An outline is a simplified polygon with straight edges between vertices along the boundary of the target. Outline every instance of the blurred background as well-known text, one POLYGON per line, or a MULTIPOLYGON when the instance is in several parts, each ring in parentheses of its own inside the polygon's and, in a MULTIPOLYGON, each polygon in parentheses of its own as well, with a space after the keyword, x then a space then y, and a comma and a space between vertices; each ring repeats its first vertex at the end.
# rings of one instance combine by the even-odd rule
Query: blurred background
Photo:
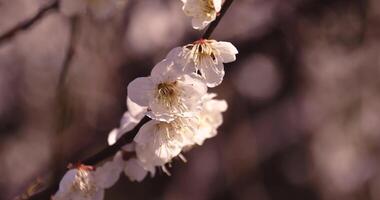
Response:
MULTIPOLYGON (((147 178, 141 183, 130 182, 124 175, 106 194, 106 200, 138 199, 189 200, 217 200, 221 199, 262 200, 380 200, 380 0, 235 0, 213 35, 214 39, 232 42, 240 50, 236 62, 225 65, 226 75, 223 84, 209 91, 218 93, 218 98, 226 99, 229 105, 217 137, 206 141, 204 145, 185 153, 188 163, 184 163, 178 159, 173 162, 170 177, 160 172, 153 178, 147 178)), ((173 47, 189 43, 200 37, 201 33, 192 29, 190 19, 183 14, 180 0, 160 0, 150 1, 126 0, 117 4, 117 8, 101 16, 88 12, 73 19, 56 6, 50 8, 29 25, 5 37, 1 37, 17 26, 32 19, 56 0, 0 0, 0 199, 12 199, 34 188, 47 184, 69 163, 83 159, 105 147, 109 131, 118 126, 120 118, 126 109, 125 101, 127 84, 136 77, 148 75, 154 64, 160 61, 173 47), (59 77, 66 76, 61 85, 59 77)))

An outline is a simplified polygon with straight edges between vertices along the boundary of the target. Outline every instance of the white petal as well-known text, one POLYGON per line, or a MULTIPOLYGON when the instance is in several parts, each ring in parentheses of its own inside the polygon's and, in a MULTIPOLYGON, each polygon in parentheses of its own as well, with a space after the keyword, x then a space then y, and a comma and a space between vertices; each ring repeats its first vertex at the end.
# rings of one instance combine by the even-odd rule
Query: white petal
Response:
POLYGON ((235 56, 238 52, 238 51, 234 45, 231 44, 233 43, 228 42, 224 42, 220 41, 222 42, 217 42, 213 43, 213 46, 219 51, 220 55, 218 55, 221 60, 223 63, 227 63, 232 62, 236 60, 236 56, 235 56))
POLYGON ((175 65, 174 61, 167 59, 162 60, 162 61, 155 65, 156 66, 152 69, 151 74, 152 81, 156 84, 157 84, 164 82, 170 82, 174 81, 179 77, 177 76, 181 75, 179 66, 175 65))
POLYGON ((222 62, 214 63, 211 58, 207 57, 202 60, 202 67, 200 67, 200 70, 203 77, 204 77, 208 87, 214 87, 220 84, 223 80, 224 74, 225 74, 224 69, 222 62))
POLYGON ((156 128, 156 126, 158 122, 153 120, 151 120, 143 125, 138 132, 134 139, 134 141, 138 144, 145 144, 149 142, 152 138, 156 128))
POLYGON ((132 101, 141 106, 148 106, 152 94, 153 96, 154 89, 154 85, 152 81, 149 77, 139 77, 141 78, 137 78, 131 82, 128 86, 128 96, 132 101))
POLYGON ((204 19, 198 18, 193 18, 192 21, 192 25, 194 29, 201 30, 205 28, 210 22, 211 21, 205 21, 204 19))
POLYGON ((164 122, 158 122, 152 120, 142 127, 139 132, 135 138, 136 146, 136 154, 139 160, 153 166, 159 166, 163 165, 169 161, 180 153, 182 148, 182 143, 183 137, 176 131, 180 130, 171 129, 169 130, 161 127, 165 126, 164 122), (159 129, 156 127, 157 123, 160 123, 161 128, 159 129))
MULTIPOLYGON (((125 112, 121 120, 119 132, 118 137, 119 138, 123 135, 129 131, 130 131, 136 127, 136 126, 141 120, 144 115, 142 115, 136 116, 139 118, 134 117, 130 112, 125 112)), ((144 113, 145 115, 145 112, 144 113)))
POLYGON ((144 114, 145 113, 147 108, 139 105, 138 104, 134 102, 128 97, 127 99, 127 103, 128 111, 131 115, 137 119, 139 119, 143 118, 144 114))
POLYGON ((126 161, 126 165, 124 171, 124 172, 128 178, 132 181, 136 181, 141 182, 146 176, 148 172, 140 165, 138 160, 134 158, 133 158, 126 161))
POLYGON ((75 178, 77 171, 76 169, 71 169, 67 171, 61 180, 59 185, 59 189, 57 193, 64 192, 66 192, 70 190, 75 179, 75 178))
POLYGON ((169 112, 166 107, 165 107, 161 104, 157 102, 153 102, 150 107, 152 109, 147 114, 148 117, 155 120, 163 122, 169 122, 173 121, 176 117, 175 113, 176 114, 180 114, 181 113, 177 113, 169 112))
POLYGON ((104 164, 100 167, 97 168, 95 172, 95 177, 97 185, 102 188, 108 188, 115 184, 119 178, 120 174, 122 171, 124 166, 124 162, 121 163, 119 160, 115 160, 113 161, 109 161, 104 164))
POLYGON ((222 5, 222 0, 213 0, 213 4, 215 8, 216 12, 220 12, 222 5))
POLYGON ((201 96, 202 96, 207 93, 207 88, 204 82, 198 77, 194 75, 186 75, 181 79, 181 83, 188 86, 192 87, 193 94, 190 94, 186 93, 191 99, 192 95, 196 95, 198 97, 194 97, 197 99, 201 96))
POLYGON ((175 62, 176 63, 182 64, 183 58, 183 47, 177 47, 173 48, 168 54, 167 53, 166 60, 170 60, 175 62))
POLYGON ((108 145, 112 145, 117 142, 119 130, 116 128, 112 130, 109 134, 107 140, 108 141, 108 145))
POLYGON ((78 200, 103 200, 104 198, 104 189, 100 189, 92 196, 86 196, 82 199, 83 198, 79 199, 75 199, 78 200))
POLYGON ((208 101, 205 105, 206 109, 210 111, 220 112, 224 112, 226 111, 228 106, 226 101, 224 100, 212 100, 208 101))

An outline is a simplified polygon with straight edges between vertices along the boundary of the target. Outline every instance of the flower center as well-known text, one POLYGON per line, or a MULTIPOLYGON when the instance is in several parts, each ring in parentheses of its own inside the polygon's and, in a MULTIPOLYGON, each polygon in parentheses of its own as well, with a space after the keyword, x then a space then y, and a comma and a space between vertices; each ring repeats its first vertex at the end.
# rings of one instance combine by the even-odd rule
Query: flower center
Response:
POLYGON ((204 13, 206 13, 207 16, 211 15, 211 14, 215 9, 215 7, 213 3, 213 0, 200 0, 203 6, 201 7, 204 9, 202 9, 204 13))
POLYGON ((75 176, 75 181, 73 182, 72 189, 75 191, 79 191, 87 196, 88 195, 90 195, 94 193, 96 189, 96 187, 92 182, 90 172, 91 171, 80 169, 79 168, 75 176))
POLYGON ((202 39, 197 41, 192 44, 188 45, 187 48, 190 49, 189 55, 188 55, 190 59, 192 59, 195 65, 198 66, 199 66, 206 57, 212 57, 210 58, 214 61, 212 62, 216 62, 216 58, 215 54, 217 53, 215 49, 212 47, 211 42, 210 40, 206 40, 202 39))
POLYGON ((170 107, 178 105, 179 101, 180 90, 179 89, 176 81, 169 83, 166 82, 158 84, 156 93, 156 97, 159 102, 163 105, 169 108, 170 107))

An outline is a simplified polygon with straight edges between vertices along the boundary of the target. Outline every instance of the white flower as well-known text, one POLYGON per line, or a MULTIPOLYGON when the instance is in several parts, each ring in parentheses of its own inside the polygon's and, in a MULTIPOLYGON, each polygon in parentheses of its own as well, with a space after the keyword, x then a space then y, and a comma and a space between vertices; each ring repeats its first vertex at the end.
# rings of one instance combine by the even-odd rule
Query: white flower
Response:
POLYGON ((199 71, 206 82, 208 87, 214 87, 218 85, 222 82, 225 72, 223 63, 227 63, 232 62, 236 60, 236 55, 238 52, 235 46, 228 42, 201 39, 197 41, 192 44, 189 44, 183 47, 178 47, 171 50, 167 56, 167 59, 174 60, 177 65, 183 66, 182 70, 186 73, 197 71, 199 71))
POLYGON ((173 61, 165 59, 156 65, 152 70, 150 77, 142 77, 134 79, 128 86, 128 97, 134 102, 140 106, 147 107, 148 110, 147 115, 151 118, 156 120, 169 122, 178 117, 187 117, 192 116, 199 106, 201 98, 207 91, 206 84, 195 74, 187 74, 179 73, 179 66, 175 65, 173 61))
POLYGON ((177 118, 177 119, 168 123, 152 120, 143 125, 134 139, 136 146, 136 153, 137 157, 141 162, 145 168, 149 168, 151 166, 163 166, 167 163, 171 161, 171 159, 179 155, 183 147, 190 145, 194 143, 194 134, 198 124, 196 118, 177 118))
POLYGON ((222 4, 222 0, 181 0, 184 4, 182 8, 186 15, 192 17, 192 25, 194 29, 203 29, 210 23, 215 20, 218 13, 221 9, 222 4))
POLYGON ((60 9, 62 13, 68 16, 83 15, 81 14, 91 13, 95 18, 100 19, 105 19, 109 17, 119 8, 123 7, 123 6, 126 2, 126 0, 61 0, 60 3, 60 9))
POLYGON ((131 181, 135 181, 140 182, 145 178, 148 172, 150 172, 152 178, 155 174, 155 166, 149 166, 143 163, 138 159, 134 158, 132 158, 127 161, 125 167, 124 172, 128 177, 131 181))
POLYGON ((202 108, 199 114, 199 125, 196 134, 194 134, 194 142, 199 145, 203 144, 204 140, 214 137, 217 133, 217 128, 222 124, 223 120, 222 112, 226 111, 228 106, 225 100, 218 100, 212 99, 217 95, 213 94, 209 94, 204 97, 203 105, 202 103, 202 108))
POLYGON ((95 168, 91 166, 81 165, 77 166, 77 167, 66 172, 61 181, 57 193, 51 198, 54 200, 102 200, 104 197, 104 189, 111 187, 114 183, 118 180, 119 176, 123 169, 125 164, 122 159, 121 154, 116 154, 113 161, 108 162, 103 165, 95 170, 95 168))
POLYGON ((127 99, 127 105, 128 111, 124 113, 122 118, 120 122, 120 127, 114 129, 109 133, 108 138, 108 143, 109 145, 113 145, 120 137, 129 131, 131 131, 142 119, 145 115, 147 109, 146 107, 142 107, 132 101, 128 98, 127 99))

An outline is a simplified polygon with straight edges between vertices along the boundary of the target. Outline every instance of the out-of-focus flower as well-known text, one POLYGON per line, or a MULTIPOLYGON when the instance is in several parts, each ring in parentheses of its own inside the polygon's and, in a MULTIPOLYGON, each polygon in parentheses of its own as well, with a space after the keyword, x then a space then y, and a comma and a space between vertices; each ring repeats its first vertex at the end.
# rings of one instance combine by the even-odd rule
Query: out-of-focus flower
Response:
POLYGON ((182 70, 186 73, 195 72, 199 71, 209 87, 214 87, 218 85, 222 82, 225 72, 223 63, 227 63, 232 62, 236 60, 236 55, 238 51, 235 46, 228 42, 212 40, 201 39, 183 47, 178 47, 171 50, 167 56, 167 58, 175 61, 178 65, 183 66, 182 70))
POLYGON ((119 138, 127 132, 133 129, 141 120, 145 115, 147 109, 146 107, 142 107, 132 101, 128 98, 127 99, 127 105, 128 111, 124 113, 122 118, 120 122, 120 127, 114 129, 109 133, 108 138, 108 143, 109 145, 113 145, 119 138))
POLYGON ((217 16, 218 12, 220 12, 222 4, 222 0, 182 0, 183 4, 184 4, 182 8, 186 15, 192 17, 192 25, 194 29, 203 29, 210 23, 215 20, 216 16, 217 16))
POLYGON ((104 197, 104 189, 108 188, 115 184, 119 177, 123 169, 125 164, 122 158, 121 153, 117 153, 112 161, 108 162, 103 165, 95 170, 93 166, 79 165, 74 168, 67 171, 60 182, 59 189, 56 194, 51 198, 54 200, 102 200, 104 197))
POLYGON ((138 159, 134 158, 132 158, 127 161, 126 162, 124 172, 128 177, 131 181, 135 181, 140 182, 145 178, 149 171, 152 177, 155 175, 155 166, 151 166, 145 165, 138 159))
POLYGON ((147 115, 151 118, 156 120, 169 122, 178 117, 189 117, 194 115, 194 112, 196 112, 201 101, 201 97, 207 92, 206 84, 195 74, 184 74, 180 72, 174 62, 170 60, 163 60, 154 67, 150 77, 143 77, 137 78, 128 85, 128 97, 134 102, 140 106, 147 107, 147 115))
POLYGON ((228 106, 226 101, 224 100, 218 100, 212 99, 217 95, 215 94, 209 94, 204 97, 203 101, 202 108, 199 114, 199 119, 198 123, 199 123, 196 134, 194 134, 194 142, 199 145, 202 145, 205 140, 212 137, 216 136, 217 132, 217 128, 223 123, 223 119, 222 112, 226 111, 228 106))
POLYGON ((90 13, 96 18, 99 19, 105 19, 112 16, 113 13, 119 8, 123 7, 123 6, 126 2, 126 0, 61 0, 60 3, 61 3, 60 8, 61 12, 64 14, 68 16, 72 16, 85 14, 90 13))

